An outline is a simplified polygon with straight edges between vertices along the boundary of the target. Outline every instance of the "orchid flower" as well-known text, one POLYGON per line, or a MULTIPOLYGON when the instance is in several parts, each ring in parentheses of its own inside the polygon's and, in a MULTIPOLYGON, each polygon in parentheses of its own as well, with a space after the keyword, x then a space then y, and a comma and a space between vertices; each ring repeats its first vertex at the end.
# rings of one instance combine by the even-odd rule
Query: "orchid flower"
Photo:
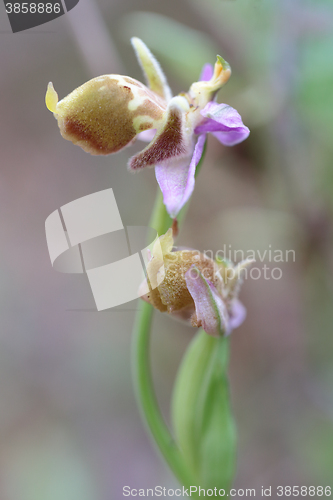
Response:
POLYGON ((246 316, 246 309, 238 299, 240 287, 244 278, 244 271, 253 261, 249 259, 242 261, 236 265, 224 260, 215 261, 195 250, 181 250, 173 249, 173 240, 172 231, 170 228, 166 234, 161 236, 155 244, 147 268, 147 277, 140 289, 150 292, 143 294, 138 291, 143 299, 162 312, 167 312, 176 317, 186 321, 195 327, 201 327, 209 334, 215 336, 229 335, 231 331, 241 325, 246 316), (164 278, 161 282, 158 275, 163 272, 164 278), (154 283, 154 289, 151 285, 152 279, 154 283))
POLYGON ((50 82, 46 96, 46 105, 56 118, 63 137, 82 147, 87 152, 97 155, 106 155, 120 151, 137 138, 151 141, 144 149, 129 160, 128 166, 130 171, 138 171, 146 167, 155 167, 156 178, 163 194, 164 203, 170 216, 174 219, 193 193, 195 178, 195 171, 203 152, 206 133, 211 132, 223 145, 232 146, 248 138, 249 131, 236 110, 225 104, 218 104, 214 100, 219 89, 229 80, 231 73, 230 65, 218 55, 214 70, 211 65, 205 65, 200 81, 193 83, 188 92, 173 97, 159 64, 144 43, 139 38, 132 38, 132 43, 146 78, 148 87, 131 77, 116 75, 105 75, 92 79, 58 102, 58 96, 50 82))

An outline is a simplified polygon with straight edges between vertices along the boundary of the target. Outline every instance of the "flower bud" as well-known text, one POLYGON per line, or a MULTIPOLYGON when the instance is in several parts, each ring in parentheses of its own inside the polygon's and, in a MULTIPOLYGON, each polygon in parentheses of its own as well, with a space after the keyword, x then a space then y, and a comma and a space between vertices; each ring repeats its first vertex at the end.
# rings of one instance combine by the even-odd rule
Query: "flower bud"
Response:
POLYGON ((85 151, 95 155, 105 155, 118 152, 133 141, 138 133, 148 129, 157 128, 163 118, 167 103, 161 97, 141 83, 132 78, 118 75, 105 75, 89 81, 58 102, 58 97, 51 82, 48 87, 46 97, 46 105, 57 119, 61 134, 64 138, 82 147, 85 151))
POLYGON ((141 297, 162 312, 167 312, 187 321, 194 327, 202 327, 210 336, 221 337, 229 335, 233 329, 241 325, 246 317, 246 310, 238 299, 239 290, 244 278, 244 270, 251 264, 253 260, 245 260, 234 266, 231 262, 215 261, 196 250, 173 250, 173 244, 172 229, 169 229, 165 235, 161 236, 153 248, 152 255, 147 266, 147 277, 141 288, 150 291, 140 293, 141 297))
POLYGON ((214 283, 218 280, 217 267, 214 262, 203 254, 195 250, 178 250, 172 251, 173 241, 171 228, 165 235, 160 237, 160 243, 163 255, 158 254, 153 248, 153 256, 147 267, 148 282, 154 277, 155 269, 159 269, 162 259, 164 266, 164 278, 158 287, 150 290, 149 294, 143 297, 146 301, 150 303, 161 312, 176 313, 180 311, 184 312, 184 318, 188 318, 195 313, 195 306, 193 298, 188 289, 186 278, 186 274, 192 271, 193 264, 210 282, 214 283))

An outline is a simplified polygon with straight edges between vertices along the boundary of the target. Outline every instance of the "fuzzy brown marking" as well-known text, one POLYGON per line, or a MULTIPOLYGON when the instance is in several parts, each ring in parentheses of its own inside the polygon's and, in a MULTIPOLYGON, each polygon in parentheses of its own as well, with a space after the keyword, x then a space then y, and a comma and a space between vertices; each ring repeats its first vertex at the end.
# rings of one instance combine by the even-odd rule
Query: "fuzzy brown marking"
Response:
POLYGON ((182 137, 182 128, 181 130, 182 123, 180 114, 173 110, 170 113, 168 120, 164 129, 158 136, 151 146, 135 156, 130 160, 130 169, 135 170, 148 166, 153 166, 170 158, 180 156, 186 153, 186 149, 183 144, 182 137))

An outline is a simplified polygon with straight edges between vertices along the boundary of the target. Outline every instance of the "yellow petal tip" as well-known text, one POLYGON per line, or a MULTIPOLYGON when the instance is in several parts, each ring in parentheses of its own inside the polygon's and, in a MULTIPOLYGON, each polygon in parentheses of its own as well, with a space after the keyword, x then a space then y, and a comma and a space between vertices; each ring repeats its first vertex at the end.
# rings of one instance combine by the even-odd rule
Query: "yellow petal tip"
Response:
POLYGON ((56 113, 56 108, 58 101, 58 95, 53 86, 53 82, 49 82, 45 98, 45 102, 47 107, 52 113, 56 113))

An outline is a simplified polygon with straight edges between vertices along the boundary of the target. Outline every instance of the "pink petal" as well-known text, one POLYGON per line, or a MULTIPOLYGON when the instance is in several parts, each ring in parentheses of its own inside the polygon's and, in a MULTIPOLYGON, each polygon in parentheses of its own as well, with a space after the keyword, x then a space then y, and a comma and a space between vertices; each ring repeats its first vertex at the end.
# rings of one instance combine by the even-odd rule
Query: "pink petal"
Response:
POLYGON ((195 266, 192 266, 185 275, 186 284, 195 304, 197 320, 201 323, 205 332, 213 336, 221 336, 229 334, 228 315, 226 307, 224 302, 213 284, 205 278, 195 266))
POLYGON ((156 129, 150 129, 139 133, 136 137, 137 139, 142 141, 145 142, 151 142, 153 139, 156 133, 156 129))
POLYGON ((172 218, 175 218, 181 209, 189 199, 193 191, 195 182, 195 173, 196 167, 201 158, 205 142, 205 135, 200 135, 195 146, 193 155, 190 164, 187 159, 176 162, 174 161, 156 165, 155 172, 157 181, 163 194, 163 200, 168 212, 172 218))
POLYGON ((206 118, 201 124, 196 127, 195 132, 197 134, 210 132, 223 144, 227 146, 232 146, 246 139, 249 135, 250 131, 243 123, 240 115, 235 109, 225 104, 219 104, 215 102, 209 102, 201 112, 202 116, 206 118))
POLYGON ((214 68, 213 67, 210 63, 206 63, 203 67, 200 76, 199 81, 209 81, 212 77, 214 72, 214 68))
POLYGON ((229 311, 229 325, 230 331, 234 329, 239 327, 244 321, 246 317, 247 312, 245 307, 240 301, 236 299, 237 300, 233 300, 231 307, 231 311, 229 311))

